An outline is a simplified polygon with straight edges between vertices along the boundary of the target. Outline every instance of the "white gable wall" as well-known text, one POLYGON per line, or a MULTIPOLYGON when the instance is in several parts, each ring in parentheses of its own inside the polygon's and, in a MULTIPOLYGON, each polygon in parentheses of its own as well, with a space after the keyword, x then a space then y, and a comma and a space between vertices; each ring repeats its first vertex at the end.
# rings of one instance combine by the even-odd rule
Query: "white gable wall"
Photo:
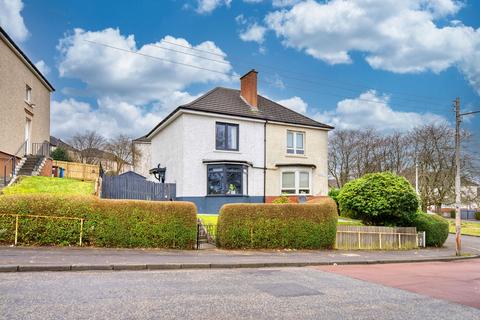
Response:
MULTIPOLYGON (((151 168, 157 167, 160 162, 161 167, 167 167, 165 183, 177 183, 176 188, 177 196, 182 195, 183 178, 184 140, 184 120, 182 116, 179 116, 151 139, 151 168)), ((154 175, 150 175, 149 180, 155 181, 154 175)))

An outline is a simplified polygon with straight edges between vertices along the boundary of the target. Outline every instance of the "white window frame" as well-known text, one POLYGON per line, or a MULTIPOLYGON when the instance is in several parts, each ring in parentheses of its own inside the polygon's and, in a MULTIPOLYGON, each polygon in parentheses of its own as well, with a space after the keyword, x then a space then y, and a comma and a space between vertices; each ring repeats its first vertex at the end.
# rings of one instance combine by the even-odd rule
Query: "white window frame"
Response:
POLYGON ((303 131, 301 131, 287 130, 286 141, 286 151, 287 155, 290 155, 305 156, 306 152, 305 151, 306 137, 306 133, 303 131), (297 146, 297 135, 299 135, 300 133, 303 137, 303 146, 304 147, 300 148, 297 146), (289 148, 288 143, 288 137, 289 133, 293 133, 293 148, 289 148), (294 152, 289 153, 289 150, 291 150, 294 152))
POLYGON ((25 95, 26 93, 25 100, 26 102, 30 104, 32 103, 32 88, 28 85, 26 85, 26 90, 25 95))
POLYGON ((291 167, 283 169, 282 169, 280 173, 280 194, 283 194, 285 190, 294 190, 294 193, 287 193, 285 194, 293 196, 306 195, 312 195, 312 170, 308 168, 298 167, 291 167), (283 174, 288 172, 293 172, 295 176, 295 188, 283 188, 283 174), (308 188, 309 192, 307 193, 300 193, 300 190, 306 188, 300 188, 300 173, 303 172, 308 173, 309 177, 309 186, 308 188))

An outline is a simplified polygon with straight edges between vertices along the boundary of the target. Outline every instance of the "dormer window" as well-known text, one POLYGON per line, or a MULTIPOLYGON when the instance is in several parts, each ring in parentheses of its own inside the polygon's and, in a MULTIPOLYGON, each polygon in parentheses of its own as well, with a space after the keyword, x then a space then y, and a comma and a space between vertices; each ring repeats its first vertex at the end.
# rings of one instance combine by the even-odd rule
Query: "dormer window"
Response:
POLYGON ((305 153, 305 134, 304 132, 296 131, 292 131, 288 130, 287 133, 287 154, 289 154, 304 155, 305 153))
POLYGON ((216 150, 239 151, 239 125, 230 123, 216 122, 216 150))
POLYGON ((32 100, 32 89, 27 85, 26 84, 25 100, 27 103, 31 104, 32 100))

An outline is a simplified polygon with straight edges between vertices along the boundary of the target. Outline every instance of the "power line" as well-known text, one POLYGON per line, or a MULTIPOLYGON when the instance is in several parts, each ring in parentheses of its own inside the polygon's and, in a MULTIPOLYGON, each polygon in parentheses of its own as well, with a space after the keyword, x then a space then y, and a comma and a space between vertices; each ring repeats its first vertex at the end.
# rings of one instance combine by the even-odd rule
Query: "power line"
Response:
MULTIPOLYGON (((232 76, 232 74, 225 72, 211 69, 190 64, 176 61, 160 57, 142 53, 140 52, 122 48, 103 43, 87 40, 83 40, 89 43, 106 47, 112 49, 117 50, 128 53, 135 54, 145 57, 162 61, 183 66, 185 67, 189 67, 211 72, 228 76, 232 76)), ((386 105, 386 103, 382 101, 373 100, 360 98, 356 97, 350 98, 345 98, 345 95, 341 95, 328 92, 323 92, 322 94, 338 97, 344 99, 354 99, 359 101, 368 102, 386 105)), ((285 87, 291 88, 297 90, 310 92, 318 94, 320 92, 317 90, 313 90, 306 88, 302 88, 289 85, 285 85, 285 87)), ((412 109, 412 107, 402 106, 391 106, 389 107, 393 107, 405 109, 412 109)), ((272 84, 266 81, 258 81, 265 83, 271 86, 272 84)), ((415 106, 415 111, 423 108, 416 108, 415 106)))
MULTIPOLYGON (((296 74, 309 77, 310 78, 314 77, 318 78, 320 76, 316 75, 314 76, 292 70, 277 67, 264 64, 259 64, 258 62, 254 62, 247 60, 243 59, 235 58, 236 60, 241 61, 245 61, 250 66, 255 65, 270 69, 278 70, 292 74, 296 74)), ((225 54, 221 54, 184 45, 172 42, 165 40, 161 40, 160 42, 176 46, 195 51, 225 58, 225 54)), ((409 96, 419 98, 425 100, 435 101, 437 102, 442 101, 437 98, 425 96, 417 95, 409 93, 388 90, 389 92, 401 95, 409 96)), ((371 86, 363 84, 356 84, 351 82, 341 81, 324 78, 323 82, 324 81, 335 82, 359 88, 364 88, 371 89, 371 86)), ((221 62, 217 60, 213 60, 202 56, 197 56, 197 57, 219 62, 221 62)), ((294 79, 302 81, 307 79, 295 78, 294 79)), ((159 47, 162 49, 167 49, 163 47, 159 47)), ((283 75, 286 78, 291 77, 283 75)), ((422 103, 426 103, 423 100, 422 103)))
POLYGON ((163 61, 184 66, 212 72, 229 76, 231 76, 231 74, 224 72, 216 70, 214 70, 202 67, 189 64, 176 61, 146 54, 139 52, 113 46, 106 44, 88 40, 83 40, 85 41, 94 44, 125 52, 140 55, 146 57, 163 61))

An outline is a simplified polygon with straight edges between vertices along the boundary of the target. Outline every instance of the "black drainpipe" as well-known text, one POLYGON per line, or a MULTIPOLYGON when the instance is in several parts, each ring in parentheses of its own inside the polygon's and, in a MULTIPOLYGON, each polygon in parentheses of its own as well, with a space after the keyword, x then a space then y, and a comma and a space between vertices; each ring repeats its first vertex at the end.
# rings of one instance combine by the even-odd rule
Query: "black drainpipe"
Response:
POLYGON ((264 126, 264 164, 263 168, 264 178, 264 187, 263 202, 266 203, 266 128, 268 121, 265 121, 264 126))

